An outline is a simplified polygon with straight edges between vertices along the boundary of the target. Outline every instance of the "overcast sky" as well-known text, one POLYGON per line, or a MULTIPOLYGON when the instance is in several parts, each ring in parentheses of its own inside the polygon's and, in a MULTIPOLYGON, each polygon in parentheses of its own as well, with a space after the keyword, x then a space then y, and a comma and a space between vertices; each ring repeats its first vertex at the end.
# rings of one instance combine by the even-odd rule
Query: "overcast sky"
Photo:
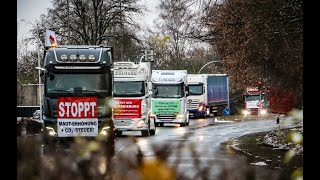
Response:
POLYGON ((51 7, 51 5, 50 0, 17 0, 17 24, 18 38, 19 40, 22 36, 24 38, 29 37, 30 34, 27 34, 28 32, 32 27, 33 26, 29 23, 35 24, 37 19, 39 19, 40 15, 42 14, 46 14, 47 10, 47 8, 51 7), (22 22, 21 23, 21 19, 24 19, 30 23, 22 22))
MULTIPOLYGON (((17 0, 17 25, 18 41, 21 37, 26 38, 30 36, 31 35, 27 32, 33 27, 30 23, 36 24, 36 20, 38 20, 39 19, 41 14, 47 14, 47 8, 51 8, 51 0, 17 0), (31 23, 22 22, 21 23, 21 19, 24 19, 31 23)), ((140 22, 138 21, 142 26, 152 26, 152 22, 157 16, 158 12, 155 7, 159 4, 159 0, 142 0, 141 3, 145 3, 150 11, 151 12, 147 13, 144 17, 141 17, 140 22)))

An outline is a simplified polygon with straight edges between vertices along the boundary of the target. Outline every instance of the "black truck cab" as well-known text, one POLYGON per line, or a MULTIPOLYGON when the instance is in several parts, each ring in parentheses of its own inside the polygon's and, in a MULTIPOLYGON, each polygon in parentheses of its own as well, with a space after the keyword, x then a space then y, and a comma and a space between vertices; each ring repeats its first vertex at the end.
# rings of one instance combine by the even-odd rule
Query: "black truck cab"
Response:
POLYGON ((104 135, 108 137, 114 136, 114 128, 112 118, 112 86, 113 76, 111 70, 113 62, 113 49, 109 46, 93 46, 78 45, 74 46, 63 46, 55 48, 50 48, 45 51, 44 64, 44 86, 43 109, 43 133, 45 141, 62 139, 65 140, 80 136, 81 137, 95 137, 99 135, 104 135))

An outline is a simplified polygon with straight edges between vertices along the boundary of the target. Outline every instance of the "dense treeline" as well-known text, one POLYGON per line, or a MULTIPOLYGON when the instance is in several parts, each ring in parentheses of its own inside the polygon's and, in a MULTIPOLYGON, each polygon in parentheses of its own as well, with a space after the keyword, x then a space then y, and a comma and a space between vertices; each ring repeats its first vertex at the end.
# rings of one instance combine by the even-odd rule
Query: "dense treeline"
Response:
MULTIPOLYGON (((226 73, 230 75, 232 93, 240 92, 247 86, 252 86, 258 81, 262 81, 268 85, 295 90, 298 94, 298 101, 302 106, 303 82, 303 0, 258 0, 226 0, 222 1, 202 0, 160 0, 158 18, 154 20, 152 29, 140 27, 136 19, 147 11, 146 7, 142 5, 142 1, 128 0, 90 0, 86 1, 76 0, 52 0, 52 7, 48 9, 47 14, 41 15, 38 22, 41 41, 41 49, 43 49, 45 29, 50 29, 56 32, 59 44, 70 44, 113 45, 115 53, 115 60, 138 61, 142 54, 141 50, 147 47, 154 48, 156 55, 153 69, 187 69, 189 73, 197 73, 202 66, 211 61, 219 61, 219 63, 213 63, 204 68, 201 73, 226 73)), ((35 67, 37 58, 34 53, 27 53, 21 41, 18 45, 18 67, 17 71, 18 77, 23 83, 33 83, 37 82, 35 67), (25 71, 30 69, 35 71, 25 71)), ((37 31, 35 26, 32 30, 32 36, 28 41, 36 43, 37 31)))
POLYGON ((259 1, 249 0, 227 0, 222 3, 211 6, 207 18, 207 25, 209 32, 205 38, 210 42, 230 75, 235 89, 243 88, 246 86, 251 85, 260 80, 264 81, 268 85, 280 87, 286 89, 292 89, 299 93, 302 99, 303 86, 302 88, 303 80, 303 0, 276 1, 272 0, 263 0, 259 1))

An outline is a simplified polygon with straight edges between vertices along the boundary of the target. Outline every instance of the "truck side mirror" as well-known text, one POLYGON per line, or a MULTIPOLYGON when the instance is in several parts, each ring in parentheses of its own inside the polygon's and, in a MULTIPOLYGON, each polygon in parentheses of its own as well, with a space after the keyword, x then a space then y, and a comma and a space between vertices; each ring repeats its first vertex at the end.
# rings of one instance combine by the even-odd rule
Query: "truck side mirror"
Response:
POLYGON ((186 86, 186 93, 185 91, 187 97, 188 95, 189 97, 189 88, 190 87, 186 86))
POLYGON ((49 77, 50 81, 53 81, 55 77, 53 73, 49 71, 46 71, 45 73, 45 77, 49 77))
POLYGON ((55 77, 54 74, 50 74, 49 77, 50 75, 50 80, 53 81, 55 77))
POLYGON ((148 91, 152 91, 152 83, 151 82, 147 82, 147 87, 148 91))

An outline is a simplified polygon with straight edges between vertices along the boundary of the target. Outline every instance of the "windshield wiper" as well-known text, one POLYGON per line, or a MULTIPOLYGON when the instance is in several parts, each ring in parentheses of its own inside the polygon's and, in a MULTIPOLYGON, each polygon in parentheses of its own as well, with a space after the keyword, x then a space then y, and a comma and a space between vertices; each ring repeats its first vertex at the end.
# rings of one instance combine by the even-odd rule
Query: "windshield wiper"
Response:
POLYGON ((155 98, 167 98, 169 96, 163 95, 156 95, 155 98))
POLYGON ((53 89, 49 91, 52 92, 66 92, 70 94, 72 94, 69 90, 59 89, 53 89))
POLYGON ((82 92, 91 93, 95 93, 97 95, 101 96, 101 93, 107 93, 105 92, 98 92, 94 90, 86 90, 82 89, 82 92))
POLYGON ((114 97, 138 97, 139 95, 139 97, 143 95, 139 94, 133 93, 114 93, 114 97))

